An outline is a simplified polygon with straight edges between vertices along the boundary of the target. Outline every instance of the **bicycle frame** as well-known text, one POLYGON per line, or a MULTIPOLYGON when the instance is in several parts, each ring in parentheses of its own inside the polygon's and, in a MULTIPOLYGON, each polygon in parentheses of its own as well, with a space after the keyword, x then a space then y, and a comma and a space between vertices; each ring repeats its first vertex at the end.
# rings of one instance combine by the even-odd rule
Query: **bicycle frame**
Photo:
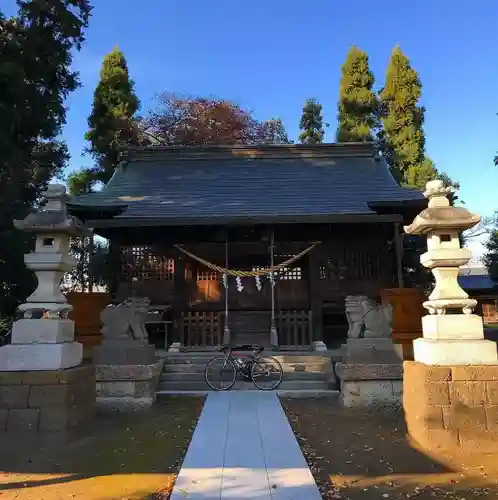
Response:
MULTIPOLYGON (((234 348, 225 348, 226 353, 225 356, 225 360, 222 368, 225 368, 228 360, 232 361, 236 369, 237 373, 242 373, 241 367, 238 361, 232 354, 234 348)), ((249 358, 249 363, 244 363, 244 367, 251 368, 254 363, 259 365, 257 356, 264 350, 260 347, 256 347, 247 358, 249 358)))

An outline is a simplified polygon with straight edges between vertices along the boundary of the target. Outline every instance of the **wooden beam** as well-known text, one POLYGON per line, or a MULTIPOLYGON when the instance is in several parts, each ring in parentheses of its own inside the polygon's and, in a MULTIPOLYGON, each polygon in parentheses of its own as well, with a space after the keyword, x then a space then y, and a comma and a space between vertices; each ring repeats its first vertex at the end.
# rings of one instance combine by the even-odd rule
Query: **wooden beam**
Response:
POLYGON ((398 285, 399 289, 404 287, 403 271, 402 261, 403 257, 403 241, 400 229, 400 223, 396 222, 394 225, 395 249, 398 285))

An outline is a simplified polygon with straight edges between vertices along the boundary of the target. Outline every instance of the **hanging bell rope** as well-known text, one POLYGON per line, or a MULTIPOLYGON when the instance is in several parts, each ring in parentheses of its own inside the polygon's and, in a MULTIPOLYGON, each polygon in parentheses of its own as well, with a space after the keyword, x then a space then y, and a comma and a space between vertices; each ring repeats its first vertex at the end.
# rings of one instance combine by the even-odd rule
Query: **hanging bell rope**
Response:
POLYGON ((256 271, 234 270, 219 266, 200 257, 190 252, 179 245, 174 245, 174 247, 186 255, 214 271, 236 277, 250 277, 270 275, 270 274, 283 269, 294 263, 300 259, 322 242, 314 242, 307 248, 281 263, 270 267, 266 269, 261 269, 256 271))

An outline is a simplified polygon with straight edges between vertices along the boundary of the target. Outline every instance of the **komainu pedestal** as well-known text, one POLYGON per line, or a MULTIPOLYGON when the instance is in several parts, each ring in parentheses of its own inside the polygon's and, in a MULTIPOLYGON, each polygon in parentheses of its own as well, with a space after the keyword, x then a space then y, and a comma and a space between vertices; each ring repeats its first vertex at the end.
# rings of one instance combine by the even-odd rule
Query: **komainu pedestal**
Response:
POLYGON ((336 365, 336 371, 341 383, 341 400, 344 406, 383 405, 399 404, 401 400, 402 384, 402 376, 401 355, 392 341, 391 330, 392 308, 388 306, 382 306, 366 296, 347 296, 346 301, 346 314, 349 322, 348 339, 343 348, 342 362, 336 365))
POLYGON ((147 332, 145 328, 145 318, 148 312, 149 304, 148 299, 134 297, 118 305, 109 305, 101 313, 103 344, 93 349, 93 359, 96 371, 97 406, 101 409, 105 410, 126 412, 148 408, 152 406, 156 400, 156 390, 164 360, 156 360, 154 346, 149 345, 147 332))

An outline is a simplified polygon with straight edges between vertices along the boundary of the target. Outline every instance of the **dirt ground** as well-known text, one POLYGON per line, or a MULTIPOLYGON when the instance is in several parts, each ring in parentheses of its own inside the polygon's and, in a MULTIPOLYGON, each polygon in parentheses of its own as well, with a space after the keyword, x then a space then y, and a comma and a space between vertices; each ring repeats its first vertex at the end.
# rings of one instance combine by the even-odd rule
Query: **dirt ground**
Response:
POLYGON ((98 416, 90 433, 67 445, 36 450, 22 445, 15 446, 0 437, 0 500, 60 500, 64 499, 107 500, 125 499, 142 500, 164 500, 168 499, 204 402, 201 398, 170 397, 161 400, 153 409, 134 414, 119 414, 98 416))
POLYGON ((282 403, 324 499, 376 500, 384 498, 422 500, 437 499, 466 500, 482 498, 498 500, 498 458, 488 454, 473 458, 430 456, 408 442, 402 409, 375 409, 367 411, 341 408, 336 400, 325 399, 283 399, 282 403))

